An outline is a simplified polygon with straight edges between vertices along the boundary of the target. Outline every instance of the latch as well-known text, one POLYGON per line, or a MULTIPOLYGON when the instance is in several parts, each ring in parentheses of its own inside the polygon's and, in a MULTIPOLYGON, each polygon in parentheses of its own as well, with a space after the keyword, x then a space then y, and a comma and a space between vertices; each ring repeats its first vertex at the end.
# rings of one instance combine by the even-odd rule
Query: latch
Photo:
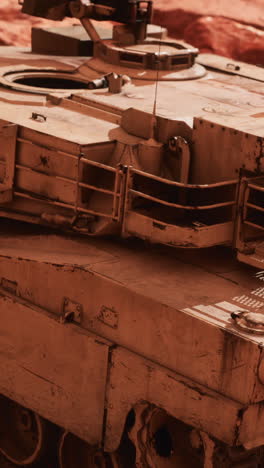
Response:
POLYGON ((60 322, 63 323, 70 322, 81 323, 83 315, 83 308, 82 304, 76 302, 64 296, 62 306, 62 311, 60 319, 60 322))

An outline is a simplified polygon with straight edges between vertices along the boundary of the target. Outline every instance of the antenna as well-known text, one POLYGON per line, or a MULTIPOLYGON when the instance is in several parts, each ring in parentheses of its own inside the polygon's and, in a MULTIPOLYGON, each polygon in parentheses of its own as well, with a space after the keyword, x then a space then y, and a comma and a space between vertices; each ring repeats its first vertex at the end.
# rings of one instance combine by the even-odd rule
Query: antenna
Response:
POLYGON ((162 26, 160 26, 160 35, 159 39, 158 52, 157 69, 156 76, 155 91, 153 109, 153 118, 152 135, 153 139, 155 137, 156 119, 157 100, 158 92, 159 75, 160 69, 159 67, 160 63, 160 55, 162 40, 161 41, 162 33, 162 26))

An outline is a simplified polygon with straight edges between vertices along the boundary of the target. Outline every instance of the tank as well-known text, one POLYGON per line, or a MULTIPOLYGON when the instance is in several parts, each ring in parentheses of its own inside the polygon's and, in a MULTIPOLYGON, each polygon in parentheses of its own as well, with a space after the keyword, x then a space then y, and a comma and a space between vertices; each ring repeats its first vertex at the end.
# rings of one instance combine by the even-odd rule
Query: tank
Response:
POLYGON ((7 468, 23 467, 34 468, 259 468, 264 467, 264 367, 263 354, 264 332, 264 134, 263 69, 215 55, 203 54, 190 45, 167 37, 165 29, 151 25, 152 1, 95 1, 26 0, 20 2, 24 13, 56 20, 75 16, 84 27, 37 29, 32 30, 32 52, 18 48, 0 47, 0 315, 0 465, 7 468), (113 21, 102 31, 99 20, 113 21))

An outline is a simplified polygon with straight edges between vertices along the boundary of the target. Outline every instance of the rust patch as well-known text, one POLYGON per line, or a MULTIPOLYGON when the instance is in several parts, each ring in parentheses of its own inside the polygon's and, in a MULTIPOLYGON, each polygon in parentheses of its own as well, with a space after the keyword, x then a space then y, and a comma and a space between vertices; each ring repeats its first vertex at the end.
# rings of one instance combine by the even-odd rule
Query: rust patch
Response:
POLYGON ((262 113, 259 113, 251 115, 251 117, 258 118, 264 118, 264 112, 260 112, 262 113))

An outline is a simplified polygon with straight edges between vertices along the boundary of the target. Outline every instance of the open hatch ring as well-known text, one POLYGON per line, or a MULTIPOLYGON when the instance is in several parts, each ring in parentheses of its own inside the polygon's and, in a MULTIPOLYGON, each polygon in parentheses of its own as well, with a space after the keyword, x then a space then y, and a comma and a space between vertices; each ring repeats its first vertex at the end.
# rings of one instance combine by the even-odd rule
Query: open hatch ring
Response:
POLYGON ((4 68, 0 77, 0 85, 21 92, 37 94, 50 94, 51 92, 58 93, 65 93, 76 92, 76 90, 85 90, 89 89, 89 80, 79 75, 76 71, 72 72, 61 71, 54 68, 35 68, 19 66, 18 66, 4 68))

